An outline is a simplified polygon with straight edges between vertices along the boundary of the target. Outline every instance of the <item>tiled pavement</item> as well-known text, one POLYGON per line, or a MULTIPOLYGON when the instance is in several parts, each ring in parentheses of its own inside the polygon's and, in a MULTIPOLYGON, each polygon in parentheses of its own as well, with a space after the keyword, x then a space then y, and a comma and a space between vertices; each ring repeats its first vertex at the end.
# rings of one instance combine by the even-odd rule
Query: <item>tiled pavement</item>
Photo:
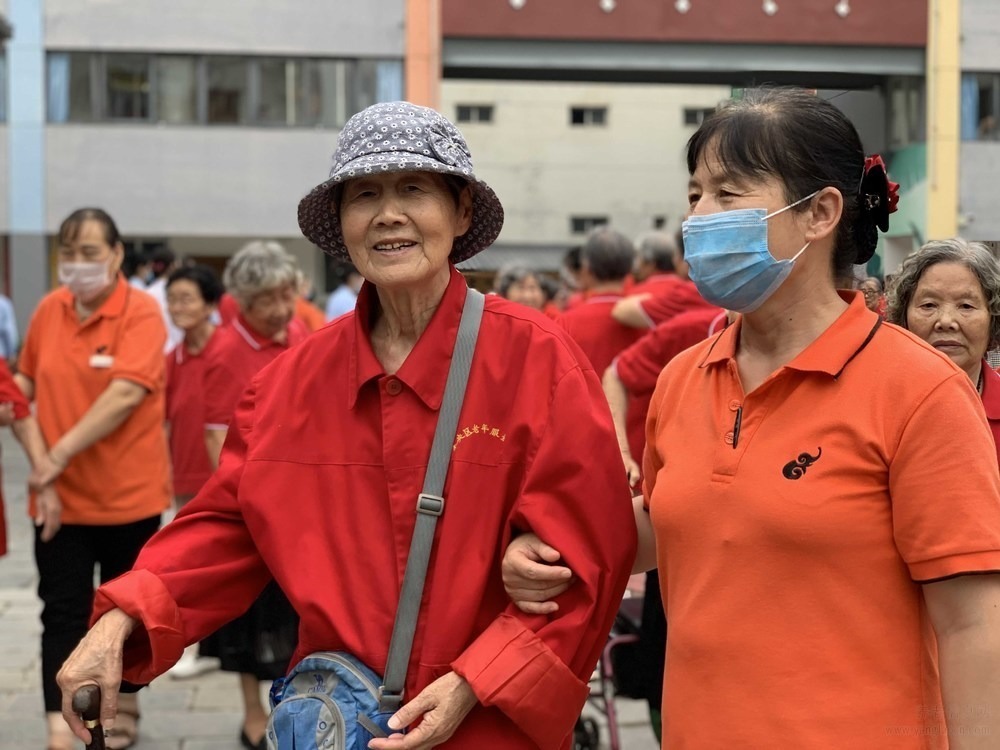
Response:
MULTIPOLYGON (((31 550, 32 531, 25 513, 25 484, 28 468, 22 452, 5 429, 1 439, 9 553, 0 562, 0 750, 44 750, 44 725, 39 680, 39 604, 35 592, 35 573, 31 550)), ((162 677, 141 693, 142 720, 138 748, 142 750, 239 750, 240 704, 236 675, 215 672, 181 682, 162 677)), ((623 750, 654 750, 656 745, 646 719, 645 704, 634 701, 618 700, 623 750)), ((602 747, 608 747, 605 731, 602 747)))

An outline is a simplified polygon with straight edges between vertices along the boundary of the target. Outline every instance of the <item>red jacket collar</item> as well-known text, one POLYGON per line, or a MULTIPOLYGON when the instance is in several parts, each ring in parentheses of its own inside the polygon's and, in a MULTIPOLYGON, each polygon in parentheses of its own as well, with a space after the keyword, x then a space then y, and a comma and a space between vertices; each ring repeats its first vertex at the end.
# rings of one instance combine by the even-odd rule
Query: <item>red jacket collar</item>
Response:
MULTIPOLYGON (((399 380, 412 389, 429 408, 436 410, 440 408, 445 384, 467 291, 467 283, 459 271, 451 266, 451 278, 443 296, 427 327, 395 376, 399 380)), ((371 347, 369 322, 378 303, 374 285, 366 282, 359 294, 354 315, 354 334, 348 393, 348 406, 353 409, 361 389, 370 381, 386 374, 371 347)))

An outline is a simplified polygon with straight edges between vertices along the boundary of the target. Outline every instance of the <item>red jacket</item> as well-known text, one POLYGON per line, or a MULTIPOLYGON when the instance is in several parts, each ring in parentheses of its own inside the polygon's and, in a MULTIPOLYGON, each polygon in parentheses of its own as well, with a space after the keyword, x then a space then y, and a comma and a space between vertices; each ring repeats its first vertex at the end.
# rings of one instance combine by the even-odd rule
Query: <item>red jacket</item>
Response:
MULTIPOLYGON (((144 683, 169 668, 184 648, 245 609, 273 574, 301 617, 298 657, 322 649, 350 651, 379 673, 383 670, 427 460, 466 288, 455 270, 451 282, 431 322, 398 372, 387 376, 372 352, 367 325, 375 292, 366 284, 356 307, 261 370, 243 396, 231 426, 219 469, 203 490, 141 553, 134 571, 100 588, 96 598, 96 616, 117 605, 144 623, 125 647, 125 679, 144 683)), ((607 406, 597 378, 564 332, 538 312, 491 295, 487 302, 444 493, 448 503, 439 524, 408 674, 406 698, 411 699, 433 680, 452 670, 466 678, 480 701, 444 748, 568 748, 571 730, 588 693, 587 683, 618 607, 635 553, 635 533, 629 492, 607 406), (577 577, 554 616, 527 616, 515 609, 504 592, 498 564, 512 535, 529 528, 557 547, 577 577)))

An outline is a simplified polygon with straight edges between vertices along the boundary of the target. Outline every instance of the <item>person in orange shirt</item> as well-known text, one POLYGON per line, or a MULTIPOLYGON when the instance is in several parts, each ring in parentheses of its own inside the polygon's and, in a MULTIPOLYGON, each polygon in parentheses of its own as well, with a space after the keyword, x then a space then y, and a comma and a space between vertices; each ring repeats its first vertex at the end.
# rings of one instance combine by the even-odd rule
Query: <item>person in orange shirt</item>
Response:
POLYGON ((298 285, 299 295, 296 301, 295 316, 306 328, 309 332, 313 332, 323 327, 326 323, 325 313, 311 301, 314 290, 313 281, 300 271, 298 285))
MULTIPOLYGON (((865 158, 857 131, 840 110, 812 93, 794 89, 749 90, 706 120, 688 144, 690 218, 685 223, 686 254, 694 281, 707 301, 742 314, 731 327, 674 358, 660 376, 648 415, 643 497, 635 506, 640 545, 636 568, 658 567, 669 632, 664 676, 663 747, 675 749, 715 747, 935 749, 995 747, 1000 723, 1000 475, 986 417, 971 379, 949 357, 867 309, 862 294, 836 290, 837 271, 869 260, 898 200, 880 157, 865 158)), ((528 537, 509 551, 508 568, 538 575, 533 584, 507 577, 528 606, 533 586, 551 595, 554 577, 570 575, 564 565, 551 572, 531 559, 557 560, 557 552, 528 537)))
MULTIPOLYGON (((42 682, 48 722, 48 746, 53 750, 73 747, 73 737, 60 715, 61 697, 55 678, 57 670, 86 632, 94 595, 93 580, 97 566, 104 582, 130 569, 140 549, 160 526, 160 515, 169 505, 171 493, 167 445, 164 430, 164 347, 166 332, 160 308, 153 298, 133 288, 119 272, 124 253, 117 227, 109 215, 96 207, 74 211, 61 225, 57 235, 60 287, 43 298, 30 321, 15 378, 26 397, 35 402, 38 421, 48 449, 31 472, 30 483, 35 492, 29 512, 44 524, 37 530, 35 547, 42 611, 42 682), (61 518, 61 528, 47 541, 42 534, 53 518, 61 518), (42 491, 54 486, 56 493, 42 491)), ((127 747, 135 740, 139 709, 134 695, 123 695, 118 707, 118 719, 107 742, 110 749, 127 747)))

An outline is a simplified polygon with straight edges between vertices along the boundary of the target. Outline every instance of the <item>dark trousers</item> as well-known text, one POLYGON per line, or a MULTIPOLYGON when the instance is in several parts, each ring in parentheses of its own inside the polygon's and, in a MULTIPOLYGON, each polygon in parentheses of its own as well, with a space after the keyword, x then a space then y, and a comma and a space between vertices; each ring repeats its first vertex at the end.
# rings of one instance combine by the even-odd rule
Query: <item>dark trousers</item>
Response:
POLYGON ((101 584, 131 569, 142 546, 159 528, 161 517, 157 516, 124 525, 102 526, 63 525, 52 540, 43 543, 40 539, 41 528, 36 528, 35 555, 39 576, 38 594, 43 603, 42 616, 42 681, 46 712, 61 711, 61 695, 55 680, 58 670, 86 633, 93 604, 95 565, 99 567, 101 584))

